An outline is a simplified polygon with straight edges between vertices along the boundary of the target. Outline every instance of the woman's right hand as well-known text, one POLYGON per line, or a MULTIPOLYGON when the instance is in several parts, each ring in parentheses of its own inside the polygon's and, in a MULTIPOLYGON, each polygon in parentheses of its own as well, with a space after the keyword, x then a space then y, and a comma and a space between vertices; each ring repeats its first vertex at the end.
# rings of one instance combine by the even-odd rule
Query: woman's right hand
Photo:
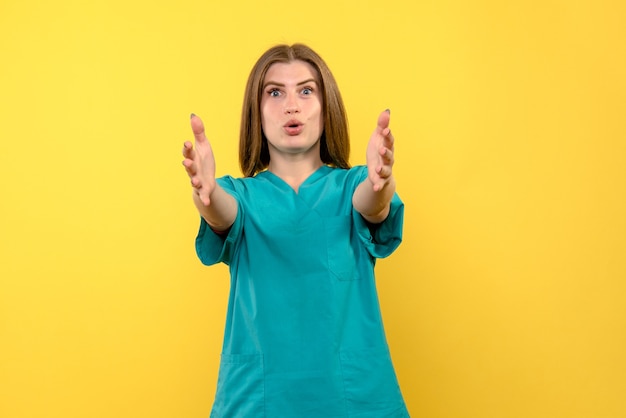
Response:
POLYGON ((195 193, 198 197, 204 206, 209 206, 211 202, 211 196, 216 187, 215 172, 215 158, 210 144, 205 134, 203 122, 198 116, 192 113, 190 121, 195 140, 195 146, 189 141, 185 141, 182 153, 184 158, 183 164, 188 175, 195 193))

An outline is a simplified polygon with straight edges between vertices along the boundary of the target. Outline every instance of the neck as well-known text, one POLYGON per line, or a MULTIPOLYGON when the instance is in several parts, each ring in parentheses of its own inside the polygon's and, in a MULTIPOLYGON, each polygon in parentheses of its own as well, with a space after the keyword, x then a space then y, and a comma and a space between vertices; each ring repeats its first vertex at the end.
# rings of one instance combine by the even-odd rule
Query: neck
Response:
POLYGON ((312 174, 323 165, 322 160, 319 158, 314 160, 310 159, 291 159, 287 160, 283 159, 270 159, 268 170, 280 178, 292 187, 297 193, 301 184, 312 174))

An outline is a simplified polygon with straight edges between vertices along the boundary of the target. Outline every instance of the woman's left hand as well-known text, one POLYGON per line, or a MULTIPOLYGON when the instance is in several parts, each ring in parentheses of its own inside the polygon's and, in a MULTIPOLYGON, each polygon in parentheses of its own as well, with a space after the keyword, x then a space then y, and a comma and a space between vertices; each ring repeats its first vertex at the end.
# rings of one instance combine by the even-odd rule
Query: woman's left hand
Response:
POLYGON ((376 128, 371 136, 367 147, 366 158, 368 170, 368 177, 373 186, 373 191, 377 192, 382 190, 389 182, 392 177, 392 169, 394 162, 394 139, 389 128, 390 116, 390 110, 385 110, 379 115, 376 128))

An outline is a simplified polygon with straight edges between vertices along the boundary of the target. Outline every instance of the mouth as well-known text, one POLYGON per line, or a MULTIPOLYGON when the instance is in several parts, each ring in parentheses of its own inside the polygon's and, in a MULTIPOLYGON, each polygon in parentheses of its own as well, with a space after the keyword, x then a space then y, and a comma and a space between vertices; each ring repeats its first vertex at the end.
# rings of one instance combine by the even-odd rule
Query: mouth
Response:
POLYGON ((287 122, 283 127, 283 128, 288 135, 293 136, 297 135, 301 133, 303 128, 303 124, 299 121, 294 119, 287 122))

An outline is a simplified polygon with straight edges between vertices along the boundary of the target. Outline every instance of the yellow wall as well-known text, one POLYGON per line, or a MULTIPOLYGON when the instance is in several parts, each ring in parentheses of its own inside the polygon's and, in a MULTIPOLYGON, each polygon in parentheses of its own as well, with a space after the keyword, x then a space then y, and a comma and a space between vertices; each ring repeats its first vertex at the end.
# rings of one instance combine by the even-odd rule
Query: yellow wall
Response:
POLYGON ((380 111, 390 106, 397 145, 396 175, 406 207, 405 242, 396 254, 378 264, 379 289, 390 343, 402 388, 413 416, 448 418, 617 418, 626 416, 626 53, 626 6, 620 1, 350 1, 322 0, 314 2, 240 1, 1 0, 0 15, 0 418, 207 417, 214 390, 227 296, 227 270, 222 266, 204 268, 195 257, 193 242, 198 222, 180 155, 183 140, 191 139, 187 118, 191 111, 203 116, 218 157, 218 174, 238 173, 236 157, 239 115, 245 78, 258 55, 274 43, 304 41, 319 51, 333 69, 346 100, 353 137, 353 163, 362 163, 366 141, 380 111))

